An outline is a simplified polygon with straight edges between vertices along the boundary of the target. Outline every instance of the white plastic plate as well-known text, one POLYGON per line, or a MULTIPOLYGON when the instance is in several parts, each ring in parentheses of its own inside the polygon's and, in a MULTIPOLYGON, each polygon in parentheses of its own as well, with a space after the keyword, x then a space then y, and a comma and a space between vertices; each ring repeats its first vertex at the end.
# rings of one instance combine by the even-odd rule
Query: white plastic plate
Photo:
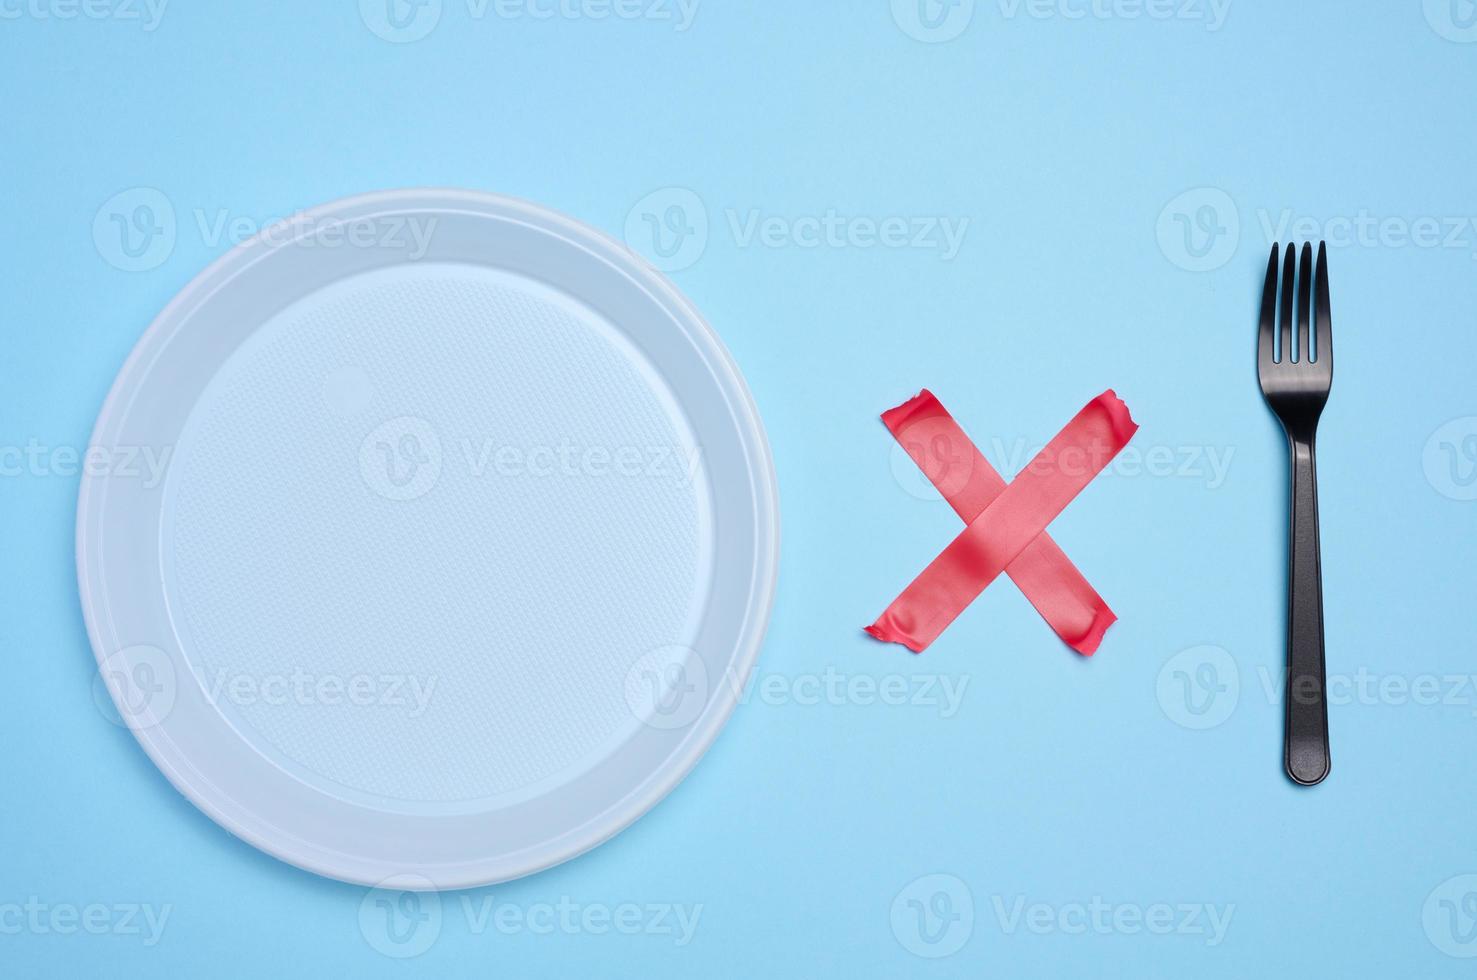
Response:
POLYGON ((775 476, 761 424, 740 375, 707 324, 671 284, 626 249, 584 226, 528 203, 464 191, 419 190, 354 197, 306 213, 233 250, 191 282, 150 327, 119 375, 98 420, 79 500, 77 551, 81 598, 100 673, 119 715, 174 786, 216 821, 254 846, 305 869, 355 883, 445 889, 496 883, 547 868, 605 841, 649 809, 691 769, 731 714, 758 653, 775 586, 778 539, 775 476))

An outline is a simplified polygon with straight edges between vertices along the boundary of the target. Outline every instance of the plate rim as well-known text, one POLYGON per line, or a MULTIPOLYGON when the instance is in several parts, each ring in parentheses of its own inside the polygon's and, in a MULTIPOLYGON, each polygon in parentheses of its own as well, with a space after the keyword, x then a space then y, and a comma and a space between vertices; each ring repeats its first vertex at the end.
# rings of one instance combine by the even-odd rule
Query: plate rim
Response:
MULTIPOLYGON (((324 877, 353 884, 409 890, 448 891, 502 883, 557 866, 605 843, 648 813, 691 773, 728 723, 748 685, 768 631, 777 594, 780 540, 778 481, 771 448, 753 396, 733 357, 701 312, 668 277, 632 249, 601 230, 554 209, 518 197, 461 188, 427 186, 375 191, 341 197, 295 213, 305 227, 364 209, 450 209, 459 203, 481 213, 520 219, 601 257, 665 305, 722 374, 719 393, 733 403, 731 411, 746 446, 746 462, 754 494, 755 554, 747 614, 730 663, 736 675, 732 683, 720 683, 676 749, 619 800, 558 837, 507 855, 437 865, 395 866, 300 839, 281 826, 278 839, 258 832, 237 816, 253 811, 220 788, 210 797, 175 764, 189 762, 157 726, 125 725, 156 767, 184 798, 226 831, 276 859, 324 877), (303 850, 291 850, 285 842, 307 845, 303 850)), ((211 261, 178 290, 138 338, 114 379, 89 437, 90 449, 129 408, 126 397, 138 382, 137 375, 182 325, 181 317, 227 279, 284 243, 267 241, 273 229, 268 226, 211 261)), ((78 489, 74 554, 80 602, 92 652, 99 670, 117 649, 107 644, 94 579, 101 573, 88 554, 96 547, 88 520, 98 506, 106 474, 84 475, 78 489)))

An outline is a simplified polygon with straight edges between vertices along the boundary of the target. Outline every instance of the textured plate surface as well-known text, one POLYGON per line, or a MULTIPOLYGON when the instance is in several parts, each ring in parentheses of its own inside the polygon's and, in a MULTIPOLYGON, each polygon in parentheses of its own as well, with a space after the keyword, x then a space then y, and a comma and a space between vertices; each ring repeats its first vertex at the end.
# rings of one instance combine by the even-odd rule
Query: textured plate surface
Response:
POLYGON ((756 656, 773 594, 778 531, 773 472, 760 424, 740 377, 708 327, 671 285, 616 244, 574 222, 522 202, 463 192, 415 191, 357 197, 310 212, 229 253, 188 287, 153 324, 122 371, 93 433, 97 453, 152 452, 169 460, 163 479, 139 479, 120 466, 86 477, 78 509, 78 567, 85 615, 109 694, 152 758, 186 796, 233 832, 284 860, 339 879, 400 887, 469 887, 534 872, 598 844, 644 813, 691 768, 729 715, 756 656))

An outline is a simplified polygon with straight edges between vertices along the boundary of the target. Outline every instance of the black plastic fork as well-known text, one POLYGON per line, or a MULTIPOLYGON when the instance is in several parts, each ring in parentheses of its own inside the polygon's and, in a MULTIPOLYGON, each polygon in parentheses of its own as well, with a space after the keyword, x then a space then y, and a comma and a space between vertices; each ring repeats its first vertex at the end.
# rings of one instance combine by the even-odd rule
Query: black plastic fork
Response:
POLYGON ((1291 459, 1291 507, 1288 590, 1288 637, 1284 751, 1286 772, 1296 782, 1307 787, 1321 782, 1330 770, 1315 454, 1316 428, 1331 387, 1333 360, 1326 247, 1320 242, 1315 272, 1310 244, 1303 244, 1300 262, 1295 264, 1295 245, 1286 246, 1279 296, 1279 245, 1273 245, 1266 274, 1259 325, 1257 363, 1260 385, 1266 402, 1286 431, 1291 459))

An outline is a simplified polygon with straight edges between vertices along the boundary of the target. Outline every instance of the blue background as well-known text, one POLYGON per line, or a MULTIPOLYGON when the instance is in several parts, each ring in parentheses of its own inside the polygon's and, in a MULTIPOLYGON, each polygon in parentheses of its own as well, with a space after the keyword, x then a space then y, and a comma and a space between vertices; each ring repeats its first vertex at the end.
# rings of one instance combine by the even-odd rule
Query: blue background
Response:
POLYGON ((1438 245, 1399 234, 1419 218, 1471 222, 1477 135, 1466 107, 1477 80, 1477 47, 1460 20, 1471 4, 1234 1, 1218 30, 1203 3, 1161 20, 1135 6, 977 4, 958 38, 929 44, 904 2, 703 3, 686 31, 660 19, 505 16, 448 0, 433 31, 413 44, 382 40, 353 2, 171 3, 153 31, 123 17, 59 19, 67 0, 0 4, 0 198, 4 204, 0 446, 83 447, 112 378, 151 317, 229 241, 202 233, 197 213, 262 223, 353 192, 413 185, 455 185, 532 198, 620 237, 639 202, 668 187, 692 190, 709 220, 700 254, 672 277, 708 316, 747 376, 774 445, 784 517, 781 589, 758 674, 795 693, 805 677, 914 675, 968 684, 958 709, 842 698, 805 705, 755 692, 693 775, 653 812, 609 844, 552 871, 469 895, 527 909, 541 903, 702 905, 696 936, 477 931, 448 894, 439 937, 423 956, 400 962, 377 953, 359 927, 363 889, 320 879, 258 854, 195 811, 93 703, 94 664, 78 608, 72 553, 76 476, 11 470, 0 480, 0 646, 6 659, 0 823, 0 903, 170 905, 163 937, 0 931, 0 974, 8 976, 1025 976, 1470 975, 1469 918, 1422 917, 1438 885, 1477 870, 1477 696, 1473 667, 1471 451, 1476 409, 1477 230, 1438 245), (1097 480, 1053 526, 1053 534, 1122 618, 1091 661, 1064 649, 1010 582, 998 582, 923 656, 874 643, 859 632, 959 528, 947 505, 917 495, 876 414, 930 386, 1008 476, 1011 446, 1034 450, 1094 394, 1113 386, 1141 422, 1137 448, 1167 447, 1188 473, 1115 471, 1097 480), (1261 402, 1253 370, 1254 317, 1266 251, 1284 214, 1330 236, 1338 370, 1319 445, 1329 672, 1388 683, 1385 694, 1346 696, 1330 710, 1335 767, 1322 787, 1297 789, 1280 770, 1286 483, 1282 433, 1261 402), (968 217, 962 249, 766 246, 740 234, 751 211, 790 223, 833 210, 845 218, 968 217), (1059 912, 1090 903, 1235 906, 1226 935, 1010 924, 1018 896, 1059 912), (114 195, 142 186, 164 194, 178 221, 154 268, 126 272, 92 227, 114 195), (911 926, 904 888, 929 873, 950 874, 955 912, 973 902, 974 921, 911 926), (1209 645, 1216 684, 1176 702, 1180 651, 1209 645), (912 954, 940 929, 963 948, 937 960, 912 954), (1443 686, 1434 705, 1397 691, 1425 677, 1443 686), (1389 222, 1364 237, 1343 234, 1360 215, 1389 222), (1218 482, 1202 453, 1232 458, 1218 482))

